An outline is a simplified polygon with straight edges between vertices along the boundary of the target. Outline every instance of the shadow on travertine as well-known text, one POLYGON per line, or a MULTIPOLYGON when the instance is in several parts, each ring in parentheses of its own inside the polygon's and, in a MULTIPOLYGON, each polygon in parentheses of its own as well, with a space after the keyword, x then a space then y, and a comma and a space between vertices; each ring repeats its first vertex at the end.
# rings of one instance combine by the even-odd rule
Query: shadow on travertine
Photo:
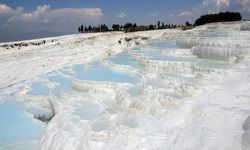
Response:
POLYGON ((244 132, 242 136, 242 142, 241 140, 242 144, 242 150, 249 150, 250 148, 250 116, 248 116, 243 125, 243 128, 244 132))

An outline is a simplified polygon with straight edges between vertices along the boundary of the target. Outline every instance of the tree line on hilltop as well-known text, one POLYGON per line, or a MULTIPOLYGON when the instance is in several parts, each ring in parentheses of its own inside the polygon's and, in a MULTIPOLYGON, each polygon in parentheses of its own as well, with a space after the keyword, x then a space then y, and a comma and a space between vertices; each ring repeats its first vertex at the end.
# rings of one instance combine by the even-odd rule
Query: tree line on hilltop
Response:
POLYGON ((215 14, 211 14, 203 15, 196 20, 194 24, 192 24, 187 21, 185 24, 185 25, 165 24, 164 22, 158 21, 157 24, 143 25, 139 25, 139 26, 135 23, 133 23, 129 22, 123 25, 118 24, 114 24, 111 26, 111 30, 106 24, 103 24, 95 26, 90 26, 92 25, 87 26, 81 25, 82 26, 78 27, 78 31, 79 33, 90 32, 97 32, 116 31, 123 31, 128 32, 141 31, 152 30, 161 29, 165 29, 180 28, 184 30, 193 28, 195 26, 203 25, 207 23, 222 22, 234 21, 238 21, 242 20, 242 17, 240 13, 238 12, 222 12, 215 14))
POLYGON ((221 22, 238 21, 242 20, 242 17, 240 13, 238 12, 219 12, 221 13, 214 14, 210 14, 204 15, 199 18, 195 21, 195 25, 197 26, 206 24, 208 23, 221 22))
MULTIPOLYGON (((157 24, 158 25, 151 24, 147 26, 143 25, 138 25, 135 23, 130 23, 130 22, 123 25, 117 24, 113 24, 111 28, 111 30, 106 24, 102 24, 97 26, 86 26, 82 25, 79 27, 78 28, 78 32, 82 33, 85 32, 98 32, 115 31, 123 31, 127 32, 140 31, 152 30, 161 29, 168 29, 180 27, 183 27, 183 25, 167 24, 166 24, 163 22, 158 21, 157 24)), ((192 25, 189 23, 188 23, 188 24, 192 25)))

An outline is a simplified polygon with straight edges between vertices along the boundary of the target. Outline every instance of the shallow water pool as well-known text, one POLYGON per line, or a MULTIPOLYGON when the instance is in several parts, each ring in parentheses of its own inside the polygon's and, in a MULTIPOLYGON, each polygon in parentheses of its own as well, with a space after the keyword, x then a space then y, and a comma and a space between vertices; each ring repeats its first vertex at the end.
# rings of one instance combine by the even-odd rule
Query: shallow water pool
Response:
POLYGON ((141 64, 131 58, 131 56, 129 56, 127 52, 124 52, 120 53, 116 55, 109 57, 108 60, 115 64, 121 65, 125 65, 130 66, 134 68, 142 68, 141 64))
POLYGON ((39 81, 32 83, 32 88, 31 86, 32 90, 29 92, 27 93, 30 95, 48 95, 50 90, 49 89, 42 81, 39 81))
POLYGON ((73 67, 73 71, 75 72, 74 77, 81 80, 102 81, 108 81, 122 83, 134 83, 135 79, 127 73, 125 72, 114 70, 113 70, 109 67, 104 66, 102 65, 98 62, 91 65, 91 67, 84 67, 84 65, 77 65, 73 67))
POLYGON ((24 145, 20 143, 26 143, 26 148, 27 147, 32 146, 30 147, 34 147, 34 143, 33 145, 35 139, 38 139, 40 134, 41 134, 43 129, 43 125, 42 124, 35 121, 31 117, 26 114, 25 113, 25 107, 21 102, 14 100, 8 100, 1 104, 0 105, 0 121, 1 119, 0 128, 0 149, 4 147, 7 147, 3 149, 11 149, 15 147, 18 149, 18 145, 20 146, 19 149, 24 145), (27 143, 32 143, 30 144, 27 145, 27 143), (33 141, 33 142, 29 142, 29 141, 33 141), (12 145, 14 146, 9 146, 12 145))

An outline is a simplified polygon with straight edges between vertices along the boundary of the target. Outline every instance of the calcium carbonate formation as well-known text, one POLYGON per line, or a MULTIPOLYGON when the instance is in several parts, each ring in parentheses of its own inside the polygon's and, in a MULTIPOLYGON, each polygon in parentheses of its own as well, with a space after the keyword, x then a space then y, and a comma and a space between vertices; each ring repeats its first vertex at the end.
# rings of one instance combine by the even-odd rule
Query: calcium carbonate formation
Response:
MULTIPOLYGON (((122 52, 99 61, 83 65, 75 64, 65 68, 48 74, 37 79, 50 91, 44 94, 35 94, 29 93, 32 89, 16 92, 15 97, 23 102, 26 106, 27 110, 34 118, 46 123, 38 142, 38 150, 64 150, 127 149, 142 149, 146 150, 161 149, 177 150, 198 149, 247 149, 250 143, 249 118, 245 121, 243 128, 237 123, 227 126, 226 121, 220 114, 228 114, 230 109, 219 107, 215 100, 219 97, 223 100, 223 95, 216 93, 206 97, 209 93, 217 90, 222 83, 223 78, 228 71, 247 60, 250 49, 250 35, 248 23, 237 23, 233 24, 214 24, 202 26, 188 31, 172 30, 163 30, 162 36, 152 39, 141 45, 134 44, 131 49, 131 42, 129 48, 122 52), (235 126, 240 126, 233 131, 235 126)), ((240 120, 246 116, 249 109, 232 118, 240 120)), ((140 37, 136 37, 137 42, 141 41, 140 37)))

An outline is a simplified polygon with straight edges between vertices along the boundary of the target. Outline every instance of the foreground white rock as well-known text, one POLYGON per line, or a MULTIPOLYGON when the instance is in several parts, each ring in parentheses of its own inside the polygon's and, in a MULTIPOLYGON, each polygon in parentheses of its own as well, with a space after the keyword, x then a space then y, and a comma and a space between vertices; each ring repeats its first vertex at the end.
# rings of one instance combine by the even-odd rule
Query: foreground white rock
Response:
MULTIPOLYGON (((246 30, 245 23, 238 22, 227 24, 212 24, 199 27, 189 31, 169 30, 133 33, 133 40, 123 39, 127 41, 132 41, 118 47, 113 43, 125 36, 121 33, 109 33, 92 38, 83 40, 80 44, 84 43, 88 45, 88 49, 94 50, 96 58, 88 57, 92 52, 86 49, 78 51, 72 43, 72 50, 64 49, 58 53, 63 54, 62 58, 76 59, 76 61, 66 61, 52 73, 48 73, 35 79, 26 81, 17 85, 3 88, 4 98, 9 96, 8 92, 13 93, 15 97, 34 110, 44 110, 40 112, 27 111, 35 116, 53 114, 53 118, 48 123, 41 136, 38 140, 38 150, 64 150, 73 149, 77 150, 88 149, 143 149, 150 150, 154 149, 185 150, 209 150, 213 149, 220 150, 234 150, 239 149, 246 150, 250 148, 250 126, 249 122, 250 110, 250 67, 249 44, 250 31, 241 31, 242 24, 246 30), (142 45, 132 49, 133 43, 145 41, 140 36, 154 37, 142 45), (48 88, 49 93, 42 87, 33 85, 38 81, 48 88), (126 48, 124 52, 114 56, 103 58, 108 55, 122 51, 126 48), (66 64, 70 66, 63 69, 58 69, 66 64), (73 53, 81 51, 82 57, 73 53), (93 60, 106 59, 97 62, 93 60), (46 91, 41 93, 31 91, 46 91), (102 43, 104 47, 100 48, 102 43)), ((56 58, 53 52, 46 57, 56 58)), ((2 82, 3 86, 13 80, 2 82)), ((27 79, 33 77, 27 75, 27 79)), ((68 41, 74 40, 69 37, 68 41)), ((17 78, 16 82, 21 78, 17 78)))

